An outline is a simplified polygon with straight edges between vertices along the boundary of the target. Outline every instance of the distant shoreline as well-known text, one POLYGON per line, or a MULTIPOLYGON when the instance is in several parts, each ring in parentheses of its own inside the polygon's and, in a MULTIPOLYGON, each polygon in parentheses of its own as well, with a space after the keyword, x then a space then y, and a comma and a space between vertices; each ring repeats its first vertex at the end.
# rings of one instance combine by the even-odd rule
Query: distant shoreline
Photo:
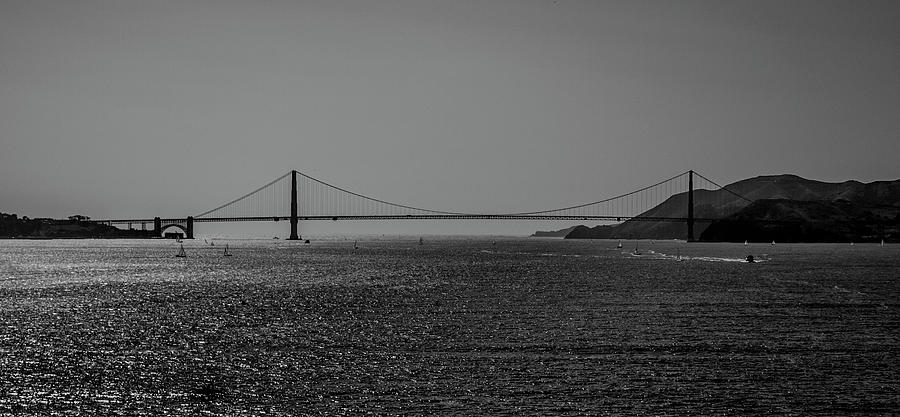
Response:
POLYGON ((6 236, 0 236, 0 240, 84 240, 88 239, 99 240, 133 239, 148 240, 155 240, 153 239, 165 240, 164 238, 154 237, 145 237, 123 236, 110 236, 106 237, 100 236, 79 236, 57 237, 31 236, 18 236, 14 237, 6 236))
POLYGON ((125 230, 108 225, 91 222, 86 216, 74 216, 67 220, 61 220, 46 218, 32 219, 25 216, 20 218, 15 214, 0 213, 0 239, 28 239, 39 240, 62 239, 120 239, 124 238, 141 239, 157 238, 152 230, 135 230, 131 229, 125 230))

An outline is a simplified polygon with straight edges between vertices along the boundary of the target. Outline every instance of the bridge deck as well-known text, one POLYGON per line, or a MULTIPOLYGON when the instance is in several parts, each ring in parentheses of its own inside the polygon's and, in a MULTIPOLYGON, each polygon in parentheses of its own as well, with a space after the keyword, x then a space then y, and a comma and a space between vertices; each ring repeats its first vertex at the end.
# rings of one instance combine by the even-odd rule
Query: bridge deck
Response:
MULTIPOLYGON (((330 220, 334 221, 343 220, 585 220, 619 222, 630 220, 634 221, 677 222, 685 222, 688 218, 676 217, 619 216, 587 216, 565 215, 530 215, 508 214, 463 214, 459 215, 429 214, 427 215, 338 215, 298 216, 298 220, 307 221, 330 220)), ((248 216, 250 217, 202 217, 194 218, 193 222, 232 222, 255 221, 289 221, 291 216, 248 216)), ((152 223, 154 219, 107 219, 91 220, 96 223, 111 224, 152 223)), ((159 220, 164 223, 181 223, 186 222, 187 218, 163 218, 159 220)), ((695 218, 694 221, 712 221, 715 219, 695 218)))

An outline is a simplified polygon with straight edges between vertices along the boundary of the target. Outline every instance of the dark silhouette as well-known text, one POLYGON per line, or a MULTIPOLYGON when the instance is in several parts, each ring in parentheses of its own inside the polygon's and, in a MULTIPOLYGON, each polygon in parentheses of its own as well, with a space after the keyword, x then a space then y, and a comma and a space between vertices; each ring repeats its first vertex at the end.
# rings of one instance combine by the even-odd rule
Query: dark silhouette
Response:
MULTIPOLYGON (((856 181, 829 183, 805 179, 795 175, 776 175, 755 177, 730 184, 719 190, 694 190, 695 232, 700 240, 741 242, 745 240, 758 241, 812 242, 877 241, 883 237, 886 241, 900 241, 900 231, 896 226, 900 217, 900 180, 863 183, 856 181), (760 200, 780 201, 753 205, 760 200)), ((565 238, 621 239, 634 235, 655 239, 686 239, 684 224, 670 221, 645 221, 629 220, 617 225, 603 225, 590 228, 578 225, 565 238)), ((687 218, 688 193, 679 193, 641 214, 640 217, 687 218)))
POLYGON ((22 238, 41 239, 64 238, 146 238, 153 237, 153 232, 149 230, 125 230, 110 226, 91 222, 87 216, 72 216, 67 220, 60 220, 45 218, 30 219, 26 216, 19 217, 15 214, 0 213, 0 238, 22 238))

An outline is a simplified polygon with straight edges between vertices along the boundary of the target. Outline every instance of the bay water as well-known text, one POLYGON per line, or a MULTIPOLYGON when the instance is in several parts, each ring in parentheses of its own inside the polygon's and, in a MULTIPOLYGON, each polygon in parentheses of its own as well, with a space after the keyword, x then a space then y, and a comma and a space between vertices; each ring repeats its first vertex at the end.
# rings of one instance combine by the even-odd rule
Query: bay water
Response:
POLYGON ((373 236, 313 239, 311 244, 274 240, 185 241, 186 258, 175 258, 180 244, 163 240, 0 240, 0 416, 139 415, 737 415, 900 414, 900 245, 854 244, 742 244, 653 241, 577 241, 556 239, 463 237, 373 236), (233 256, 221 256, 226 242, 233 256))

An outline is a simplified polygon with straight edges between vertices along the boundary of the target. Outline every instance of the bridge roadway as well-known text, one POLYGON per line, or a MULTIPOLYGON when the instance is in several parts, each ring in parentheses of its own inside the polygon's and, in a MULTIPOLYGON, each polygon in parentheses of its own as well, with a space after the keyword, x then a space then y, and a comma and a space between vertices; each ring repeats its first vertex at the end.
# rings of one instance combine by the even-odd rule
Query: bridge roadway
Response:
MULTIPOLYGON (((296 218, 300 221, 327 220, 337 221, 342 220, 580 220, 609 221, 620 222, 629 220, 638 221, 646 221, 685 222, 688 218, 680 217, 621 216, 607 216, 549 215, 490 214, 462 214, 458 215, 436 214, 426 214, 424 215, 339 215, 331 216, 327 215, 305 216, 301 215, 296 218)), ((289 221, 291 216, 250 216, 248 217, 194 217, 192 222, 232 222, 255 221, 289 221)), ((110 219, 90 220, 95 223, 111 225, 153 223, 155 219, 110 219)), ((186 222, 187 218, 160 218, 160 222, 169 224, 186 222)), ((694 218, 695 221, 712 221, 715 219, 694 218)))

